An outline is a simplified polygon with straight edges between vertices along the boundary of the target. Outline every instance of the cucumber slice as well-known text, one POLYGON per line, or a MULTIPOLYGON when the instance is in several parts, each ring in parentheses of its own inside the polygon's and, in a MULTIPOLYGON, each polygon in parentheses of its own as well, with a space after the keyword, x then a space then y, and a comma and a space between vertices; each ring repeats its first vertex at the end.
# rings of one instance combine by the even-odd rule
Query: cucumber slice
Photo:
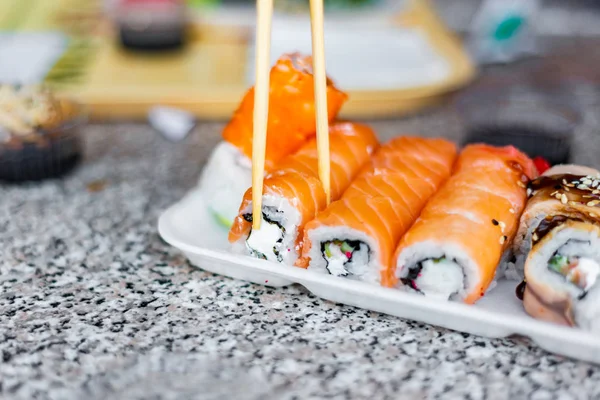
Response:
POLYGON ((355 250, 354 247, 353 247, 346 242, 342 242, 341 246, 341 250, 343 253, 352 252, 355 250))
POLYGON ((326 242, 324 247, 325 249, 325 253, 326 257, 330 258, 332 255, 330 248, 331 244, 330 242, 326 242))
POLYGON ((221 226, 227 229, 230 229, 233 223, 233 221, 228 220, 228 219, 211 209, 210 211, 216 222, 221 226))
POLYGON ((568 264, 568 258, 562 255, 556 254, 550 260, 548 264, 550 268, 556 271, 557 272, 561 273, 563 268, 568 264))

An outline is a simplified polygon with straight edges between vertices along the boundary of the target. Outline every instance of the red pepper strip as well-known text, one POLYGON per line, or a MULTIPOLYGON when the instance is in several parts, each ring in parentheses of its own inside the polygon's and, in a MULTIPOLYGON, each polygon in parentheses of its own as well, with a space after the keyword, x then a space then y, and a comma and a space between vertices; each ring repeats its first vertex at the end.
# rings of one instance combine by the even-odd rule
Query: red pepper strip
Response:
POLYGON ((533 162, 540 175, 542 174, 551 167, 551 165, 547 160, 542 157, 537 157, 533 158, 533 162))

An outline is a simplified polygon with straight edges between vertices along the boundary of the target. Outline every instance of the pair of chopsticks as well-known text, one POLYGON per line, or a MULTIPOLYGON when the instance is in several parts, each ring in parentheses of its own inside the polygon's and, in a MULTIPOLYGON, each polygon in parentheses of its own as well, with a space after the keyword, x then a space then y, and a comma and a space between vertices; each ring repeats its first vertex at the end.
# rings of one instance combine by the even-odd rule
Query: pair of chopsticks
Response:
MULTIPOLYGON (((260 229, 262 217, 262 200, 269 100, 270 76, 270 54, 271 24, 273 13, 273 0, 257 0, 256 57, 255 71, 256 75, 254 98, 253 131, 252 174, 253 229, 260 229)), ((330 170, 329 133, 327 103, 327 89, 325 65, 324 34, 324 21, 323 0, 310 0, 311 29, 312 39, 312 49, 316 118, 316 127, 319 177, 325 191, 328 205, 330 201, 330 170)))

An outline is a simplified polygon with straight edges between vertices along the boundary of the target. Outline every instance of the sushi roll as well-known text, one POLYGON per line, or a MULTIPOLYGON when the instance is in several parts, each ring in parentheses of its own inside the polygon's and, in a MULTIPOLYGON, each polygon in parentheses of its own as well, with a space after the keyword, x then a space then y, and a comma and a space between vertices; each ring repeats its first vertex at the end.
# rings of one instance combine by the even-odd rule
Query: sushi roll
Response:
POLYGON ((389 266, 396 245, 402 234, 410 227, 429 198, 449 176, 456 156, 456 146, 450 142, 442 139, 429 139, 414 137, 400 137, 381 147, 361 174, 350 186, 339 201, 333 202, 327 209, 306 225, 304 235, 303 257, 299 265, 314 271, 377 284, 381 282, 381 271, 389 266))
MULTIPOLYGON (((265 169, 267 172, 274 169, 278 162, 296 151, 315 135, 315 125, 314 85, 311 57, 293 54, 282 56, 270 71, 269 119, 268 117, 265 169)), ((252 87, 245 95, 240 105, 222 132, 223 141, 217 145, 210 157, 200 179, 199 188, 202 192, 207 206, 211 212, 222 225, 229 228, 237 214, 239 202, 247 188, 251 185, 251 167, 254 96, 254 90, 252 87)), ((333 121, 347 98, 346 94, 336 88, 328 78, 327 88, 328 118, 333 121)))
MULTIPOLYGON (((586 186, 577 179, 593 179, 599 172, 594 169, 577 165, 557 165, 545 171, 540 178, 531 182, 528 191, 530 199, 520 221, 519 230, 514 242, 515 263, 508 272, 509 277, 522 280, 524 276, 524 263, 534 243, 541 239, 543 235, 572 216, 576 218, 578 212, 569 201, 574 201, 573 196, 586 186), (563 194, 567 203, 562 202, 563 194)), ((581 196, 594 196, 594 193, 583 193, 581 196)), ((589 187, 590 191, 600 190, 596 187, 589 187)), ((578 208, 586 208, 583 202, 578 208)), ((592 201, 592 197, 584 197, 592 201)))
POLYGON ((600 334, 600 310, 597 306, 600 301, 600 290, 597 283, 600 272, 600 172, 586 167, 568 165, 551 168, 541 177, 533 181, 530 186, 530 199, 521 220, 520 232, 521 240, 515 245, 521 256, 525 255, 524 271, 525 283, 520 286, 520 294, 526 311, 532 316, 539 319, 570 326, 578 326, 585 330, 600 334))
POLYGON ((239 206, 239 200, 251 184, 251 174, 252 168, 251 159, 230 143, 222 140, 215 148, 211 154, 201 174, 199 189, 203 194, 209 212, 221 226, 228 228, 232 225, 239 206))
POLYGON ((409 291, 438 299, 461 301, 472 304, 482 297, 493 281, 498 264, 517 231, 519 218, 526 204, 526 186, 529 180, 537 175, 536 168, 529 158, 511 146, 501 148, 485 145, 469 145, 461 152, 452 176, 430 200, 415 223, 401 240, 395 254, 393 266, 387 273, 384 285, 402 287, 409 291))
MULTIPOLYGON (((259 230, 252 230, 252 188, 247 190, 234 223, 228 235, 234 252, 293 266, 297 261, 302 249, 302 230, 305 224, 326 207, 326 197, 318 175, 318 157, 316 140, 312 139, 295 154, 281 161, 277 168, 268 173, 265 178, 262 205, 262 222, 259 230)), ((333 124, 330 128, 331 196, 334 201, 340 196, 367 162, 378 144, 375 134, 369 127, 359 124, 341 122, 333 124)))

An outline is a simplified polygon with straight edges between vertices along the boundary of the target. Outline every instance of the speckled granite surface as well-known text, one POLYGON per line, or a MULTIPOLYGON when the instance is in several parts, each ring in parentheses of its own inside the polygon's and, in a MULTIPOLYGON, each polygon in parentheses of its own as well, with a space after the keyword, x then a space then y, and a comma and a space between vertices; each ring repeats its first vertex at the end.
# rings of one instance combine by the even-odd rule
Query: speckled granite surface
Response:
MULTIPOLYGON (((473 399, 584 399, 600 397, 600 367, 552 356, 523 339, 487 340, 320 300, 298 286, 276 290, 220 277, 192 268, 178 252, 160 240, 155 227, 160 212, 183 196, 196 182, 202 160, 218 138, 220 124, 201 124, 186 143, 167 143, 144 124, 91 125, 86 131, 87 153, 85 164, 65 180, 18 187, 0 186, 0 392, 4 398, 35 399, 289 399, 293 398, 372 399, 468 398, 473 399)), ((445 134, 457 140, 462 130, 451 112, 441 110, 428 116, 373 124, 383 138, 398 132, 420 132, 426 135, 445 134)), ((600 149, 600 138, 585 126, 577 135, 576 151, 583 162, 598 166, 595 149, 600 149)), ((586 124, 591 127, 598 115, 590 114, 586 124)))

